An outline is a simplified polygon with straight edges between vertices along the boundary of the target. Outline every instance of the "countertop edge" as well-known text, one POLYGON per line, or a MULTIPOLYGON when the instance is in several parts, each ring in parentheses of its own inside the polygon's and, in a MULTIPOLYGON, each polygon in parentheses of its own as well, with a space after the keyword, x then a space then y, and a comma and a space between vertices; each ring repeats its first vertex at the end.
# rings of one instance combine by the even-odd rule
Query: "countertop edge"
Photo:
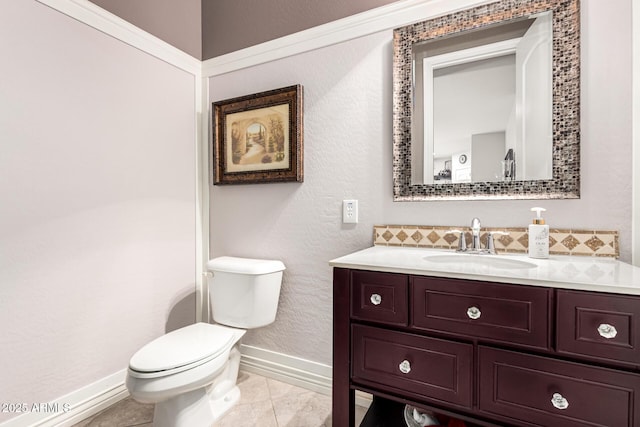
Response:
MULTIPOLYGON (((328 261, 331 267, 405 274, 491 282, 562 289, 576 290, 629 295, 640 295, 640 268, 615 260, 604 261, 596 259, 591 261, 576 260, 569 256, 561 258, 572 258, 567 260, 555 258, 554 262, 579 262, 588 266, 601 264, 616 269, 624 269, 623 274, 616 270, 615 278, 611 280, 598 282, 597 280, 590 281, 583 279, 572 280, 552 278, 527 278, 510 275, 508 270, 503 270, 498 274, 486 274, 474 272, 447 271, 442 269, 416 268, 410 268, 406 266, 394 265, 388 261, 383 263, 373 260, 376 251, 374 246, 328 261), (372 253, 372 261, 362 260, 368 253, 372 253)), ((422 249, 426 251, 433 251, 428 249, 422 249)))

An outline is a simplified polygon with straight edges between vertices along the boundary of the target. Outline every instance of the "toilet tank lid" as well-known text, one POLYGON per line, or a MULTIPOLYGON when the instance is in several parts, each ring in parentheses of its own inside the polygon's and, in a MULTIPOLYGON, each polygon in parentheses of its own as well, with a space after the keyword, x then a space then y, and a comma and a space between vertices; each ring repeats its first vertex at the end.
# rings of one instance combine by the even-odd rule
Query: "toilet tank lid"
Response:
POLYGON ((207 264, 208 271, 214 271, 241 274, 254 275, 267 274, 285 270, 285 266, 281 261, 275 260, 270 260, 243 258, 224 256, 212 259, 207 264))

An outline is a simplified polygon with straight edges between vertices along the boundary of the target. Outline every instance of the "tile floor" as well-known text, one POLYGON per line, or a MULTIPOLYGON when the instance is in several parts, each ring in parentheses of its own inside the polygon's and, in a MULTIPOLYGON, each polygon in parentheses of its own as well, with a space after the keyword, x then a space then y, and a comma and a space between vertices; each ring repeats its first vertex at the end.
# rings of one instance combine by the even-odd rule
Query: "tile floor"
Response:
MULTIPOLYGON (((241 401, 224 417, 213 426, 215 427, 331 427, 331 397, 254 374, 241 372, 238 379, 238 385, 241 391, 241 401)), ((153 405, 139 403, 128 398, 77 424, 72 427, 152 427, 153 415, 153 405)), ((361 422, 365 412, 364 408, 356 407, 356 426, 361 422)))

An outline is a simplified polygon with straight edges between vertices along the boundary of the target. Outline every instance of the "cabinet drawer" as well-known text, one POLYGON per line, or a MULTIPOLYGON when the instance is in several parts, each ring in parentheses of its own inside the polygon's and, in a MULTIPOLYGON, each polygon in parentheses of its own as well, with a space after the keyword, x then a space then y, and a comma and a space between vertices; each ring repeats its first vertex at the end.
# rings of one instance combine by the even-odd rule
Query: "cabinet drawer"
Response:
POLYGON ((629 427, 634 426, 633 414, 640 408, 640 375, 574 363, 558 361, 548 358, 495 349, 479 345, 479 409, 488 414, 496 414, 517 419, 523 422, 543 426, 582 427, 586 426, 629 427))
POLYGON ((417 395, 469 408, 472 404, 472 369, 473 345, 426 337, 407 333, 396 332, 360 325, 353 325, 352 334, 352 380, 376 383, 377 387, 386 386, 407 394, 417 395))
POLYGON ((401 274, 385 273, 362 271, 353 271, 351 281, 351 317, 355 319, 378 322, 393 325, 406 326, 408 322, 408 276, 401 274))
POLYGON ((574 355, 584 355, 617 364, 630 365, 636 367, 640 365, 640 350, 637 336, 640 331, 640 299, 632 296, 614 295, 562 290, 557 290, 557 352, 574 355))
POLYGON ((552 290, 545 288, 499 284, 483 282, 415 276, 411 278, 412 317, 411 323, 414 327, 427 330, 449 332, 477 338, 484 338, 507 343, 516 343, 527 346, 546 349, 550 347, 550 310, 552 290))

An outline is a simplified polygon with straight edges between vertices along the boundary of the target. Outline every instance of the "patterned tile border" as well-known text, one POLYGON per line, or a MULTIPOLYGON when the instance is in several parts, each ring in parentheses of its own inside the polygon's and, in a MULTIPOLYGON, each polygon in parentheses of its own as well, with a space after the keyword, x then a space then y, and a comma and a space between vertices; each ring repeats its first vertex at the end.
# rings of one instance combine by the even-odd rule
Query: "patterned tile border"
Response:
MULTIPOLYGON (((467 245, 471 245, 470 227, 448 226, 382 225, 374 225, 373 245, 434 248, 445 249, 457 249, 459 237, 458 233, 451 234, 446 232, 453 229, 465 231, 465 237, 467 245)), ((557 229, 550 228, 550 253, 554 255, 567 255, 609 257, 619 258, 619 235, 618 231, 557 229)), ((487 231, 501 231, 508 232, 508 235, 495 237, 495 248, 498 253, 528 253, 528 229, 524 227, 518 228, 482 228, 481 243, 486 246, 487 231)))

